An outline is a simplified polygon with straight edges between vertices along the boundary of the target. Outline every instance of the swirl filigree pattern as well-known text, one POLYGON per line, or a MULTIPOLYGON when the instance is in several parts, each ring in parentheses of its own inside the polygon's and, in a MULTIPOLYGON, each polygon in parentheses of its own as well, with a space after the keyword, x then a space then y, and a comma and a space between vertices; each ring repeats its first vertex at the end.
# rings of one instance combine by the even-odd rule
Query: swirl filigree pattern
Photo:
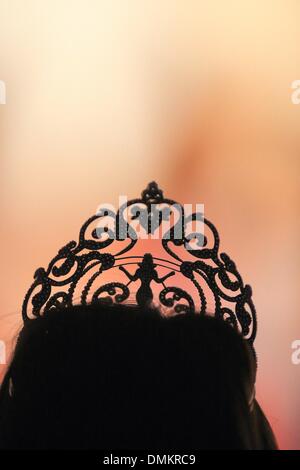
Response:
POLYGON ((33 283, 26 295, 23 304, 22 313, 24 322, 40 316, 54 308, 70 306, 77 303, 86 304, 92 302, 128 302, 131 295, 135 295, 134 302, 142 306, 154 303, 165 310, 177 313, 213 315, 224 320, 240 331, 252 346, 256 333, 256 315, 250 286, 244 284, 235 264, 228 255, 219 251, 220 241, 218 232, 212 223, 199 213, 185 214, 185 207, 172 200, 165 197, 154 181, 142 193, 142 197, 127 202, 115 213, 110 209, 103 209, 86 221, 80 230, 78 242, 72 241, 59 250, 46 269, 40 268, 35 271, 33 283), (133 254, 136 245, 140 243, 137 226, 142 227, 146 233, 153 234, 163 226, 163 221, 170 222, 172 213, 175 220, 160 237, 160 252, 133 254), (201 220, 205 233, 189 231, 187 227, 195 220, 201 220), (197 245, 191 250, 191 240, 197 245), (108 229, 107 220, 111 222, 108 229))

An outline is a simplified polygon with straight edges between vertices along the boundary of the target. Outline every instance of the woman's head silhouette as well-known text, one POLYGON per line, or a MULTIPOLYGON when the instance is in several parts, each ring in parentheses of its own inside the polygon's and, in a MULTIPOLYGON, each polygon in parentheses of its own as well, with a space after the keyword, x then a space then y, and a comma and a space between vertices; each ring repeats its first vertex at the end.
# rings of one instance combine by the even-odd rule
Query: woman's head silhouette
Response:
POLYGON ((0 399, 0 448, 9 448, 141 449, 267 449, 277 447, 267 421, 254 398, 255 364, 249 345, 231 326, 218 319, 197 315, 181 315, 165 318, 157 311, 133 306, 96 304, 60 309, 53 309, 42 317, 26 322, 20 334, 15 353, 2 385, 0 399))

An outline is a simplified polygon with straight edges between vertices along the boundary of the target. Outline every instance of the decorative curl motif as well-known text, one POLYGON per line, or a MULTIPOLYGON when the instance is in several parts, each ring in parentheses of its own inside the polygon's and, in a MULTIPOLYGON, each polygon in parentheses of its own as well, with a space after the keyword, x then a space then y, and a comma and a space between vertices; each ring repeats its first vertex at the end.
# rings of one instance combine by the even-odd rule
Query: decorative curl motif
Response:
POLYGON ((185 207, 172 200, 164 198, 163 193, 153 181, 142 193, 141 197, 127 202, 115 213, 109 209, 103 209, 86 221, 80 230, 78 242, 72 241, 59 250, 46 269, 40 268, 35 271, 33 283, 26 295, 23 304, 22 313, 24 322, 40 316, 54 308, 70 306, 76 303, 84 304, 98 302, 128 302, 131 295, 135 295, 134 302, 141 306, 153 303, 168 313, 177 313, 213 315, 229 323, 235 328, 253 345, 257 327, 255 308, 252 299, 252 291, 250 286, 244 284, 235 264, 227 254, 219 252, 220 239, 216 227, 200 213, 185 214, 185 207), (160 249, 154 253, 132 254, 138 242, 137 223, 148 234, 153 234, 163 226, 162 221, 169 222, 168 228, 160 238, 160 249), (196 220, 202 221, 206 233, 189 232, 187 227, 196 220), (108 219, 113 220, 113 231, 104 224, 108 219), (172 226, 171 217, 174 210, 178 217, 172 226), (193 239, 197 248, 191 249, 190 244, 193 239), (129 290, 130 283, 135 287, 129 290), (92 227, 97 221, 97 228, 92 227), (174 282, 170 285, 171 276, 174 282), (127 265, 135 266, 127 269, 127 265))

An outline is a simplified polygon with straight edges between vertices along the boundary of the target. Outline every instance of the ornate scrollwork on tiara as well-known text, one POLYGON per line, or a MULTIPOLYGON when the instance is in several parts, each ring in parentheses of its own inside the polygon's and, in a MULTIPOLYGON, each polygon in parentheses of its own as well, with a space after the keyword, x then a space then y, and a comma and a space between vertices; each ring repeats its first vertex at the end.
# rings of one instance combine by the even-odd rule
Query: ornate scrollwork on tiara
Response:
POLYGON ((40 268, 35 271, 33 283, 26 295, 23 304, 22 313, 24 322, 31 320, 59 307, 100 302, 116 303, 129 302, 144 306, 152 304, 160 308, 163 314, 184 313, 190 315, 212 315, 222 319, 238 329, 251 345, 255 339, 257 326, 251 287, 244 284, 235 264, 227 254, 219 252, 220 239, 215 226, 199 212, 187 214, 185 207, 170 199, 166 199, 156 183, 152 181, 142 193, 141 197, 126 202, 115 212, 109 208, 102 208, 84 223, 80 231, 78 242, 71 241, 59 250, 46 269, 40 268), (151 241, 151 247, 140 239, 138 230, 143 230, 145 234, 157 235, 151 241), (189 228, 197 220, 203 224, 204 232, 194 231, 189 228))

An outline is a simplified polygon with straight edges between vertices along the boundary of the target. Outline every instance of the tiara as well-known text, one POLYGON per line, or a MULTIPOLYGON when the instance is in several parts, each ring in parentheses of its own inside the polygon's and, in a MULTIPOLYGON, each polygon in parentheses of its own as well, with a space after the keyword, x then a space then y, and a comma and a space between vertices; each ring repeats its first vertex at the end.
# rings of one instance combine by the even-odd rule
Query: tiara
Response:
POLYGON ((165 198, 162 191, 155 182, 151 182, 138 198, 127 201, 115 211, 108 207, 103 207, 83 224, 80 230, 78 242, 71 241, 61 248, 45 270, 42 266, 35 271, 33 283, 26 294, 23 302, 22 313, 24 323, 57 308, 94 303, 133 303, 142 307, 151 304, 157 306, 165 314, 210 315, 224 320, 236 328, 252 346, 256 335, 257 325, 255 308, 252 299, 252 288, 244 284, 235 264, 227 254, 219 251, 220 241, 218 233, 214 225, 204 217, 202 212, 187 213, 186 207, 170 199, 165 198), (192 225, 199 222, 201 230, 193 231, 192 225), (140 236, 141 229, 144 235, 140 236))

